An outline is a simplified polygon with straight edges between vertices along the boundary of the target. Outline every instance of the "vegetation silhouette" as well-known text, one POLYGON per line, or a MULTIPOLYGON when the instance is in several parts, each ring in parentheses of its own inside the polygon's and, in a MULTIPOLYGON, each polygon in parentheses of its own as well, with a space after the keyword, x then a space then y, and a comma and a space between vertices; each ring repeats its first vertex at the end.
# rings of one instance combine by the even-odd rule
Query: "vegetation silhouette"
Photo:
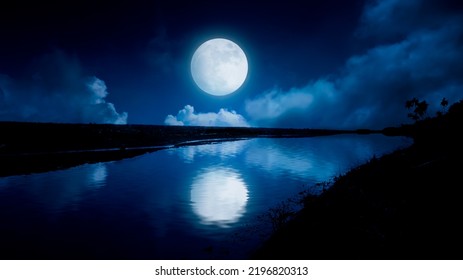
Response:
POLYGON ((437 111, 436 115, 439 117, 445 114, 446 113, 447 113, 448 100, 444 97, 441 101, 440 104, 442 108, 442 110, 441 111, 437 111))
POLYGON ((408 114, 408 117, 415 121, 421 120, 422 119, 426 117, 427 110, 429 105, 425 100, 420 101, 416 98, 412 98, 412 99, 406 101, 405 106, 405 107, 410 110, 414 110, 408 114))

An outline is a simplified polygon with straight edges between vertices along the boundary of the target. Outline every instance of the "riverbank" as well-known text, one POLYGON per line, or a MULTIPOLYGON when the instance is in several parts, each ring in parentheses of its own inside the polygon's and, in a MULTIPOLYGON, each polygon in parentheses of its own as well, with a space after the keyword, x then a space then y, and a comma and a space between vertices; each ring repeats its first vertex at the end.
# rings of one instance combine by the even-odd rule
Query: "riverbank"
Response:
POLYGON ((394 131, 406 131, 414 137, 415 143, 409 148, 395 152, 377 159, 373 158, 368 163, 354 169, 336 179, 332 186, 319 196, 308 196, 303 199, 304 208, 294 216, 292 220, 276 231, 273 235, 252 257, 259 259, 463 259, 463 231, 460 225, 463 212, 463 192, 461 175, 463 164, 463 139, 460 133, 463 117, 461 101, 446 116, 420 122, 415 125, 401 128, 394 131))
POLYGON ((62 169, 87 163, 110 161, 133 157, 146 153, 168 148, 189 145, 199 145, 213 142, 234 140, 261 137, 307 137, 322 136, 346 133, 371 133, 376 131, 361 130, 357 131, 337 130, 303 129, 238 128, 218 127, 192 127, 141 125, 74 124, 40 123, 0 122, 0 163, 2 167, 0 171, 0 176, 18 175, 62 169))

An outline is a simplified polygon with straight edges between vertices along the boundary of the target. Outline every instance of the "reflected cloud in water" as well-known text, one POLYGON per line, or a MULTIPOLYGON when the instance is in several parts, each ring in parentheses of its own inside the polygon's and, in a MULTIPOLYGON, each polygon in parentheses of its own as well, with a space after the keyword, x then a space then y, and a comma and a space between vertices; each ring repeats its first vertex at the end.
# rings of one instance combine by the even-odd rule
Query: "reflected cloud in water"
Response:
POLYGON ((398 145, 398 141, 393 141, 381 135, 372 135, 368 138, 357 135, 340 135, 336 137, 319 137, 300 139, 292 139, 289 141, 286 139, 256 139, 257 143, 249 146, 245 153, 245 160, 247 165, 257 167, 268 172, 273 176, 278 177, 289 175, 303 181, 319 182, 328 180, 334 176, 344 173, 350 168, 358 165, 366 161, 375 154, 380 155, 394 150, 401 146, 404 147, 409 145, 410 141, 403 141, 403 143, 398 145))
POLYGON ((280 176, 282 173, 286 172, 301 178, 306 178, 310 169, 314 167, 313 157, 311 157, 311 153, 299 154, 294 153, 290 148, 286 149, 283 147, 279 147, 276 145, 272 145, 261 143, 264 145, 254 145, 246 151, 245 158, 247 165, 255 166, 268 172, 276 176, 280 176))
MULTIPOLYGON (((200 168, 206 168, 210 166, 231 166, 247 178, 258 178, 256 174, 262 171, 267 174, 260 177, 261 182, 266 181, 265 176, 272 180, 311 186, 309 191, 320 192, 314 184, 329 180, 335 176, 342 174, 351 168, 365 162, 375 154, 379 156, 400 147, 408 146, 410 142, 403 139, 386 137, 382 135, 370 135, 366 137, 362 135, 338 135, 334 137, 295 138, 291 139, 279 138, 265 138, 226 142, 215 144, 183 147, 168 152, 179 155, 185 163, 194 163, 200 168)), ((274 188, 280 188, 275 183, 274 188)))
POLYGON ((106 181, 107 173, 107 167, 105 163, 98 163, 93 165, 91 170, 88 175, 88 186, 91 187, 99 188, 105 185, 106 181))
POLYGON ((243 151, 249 140, 241 140, 235 141, 223 142, 215 144, 200 145, 194 146, 190 146, 182 147, 177 149, 169 150, 171 153, 175 153, 179 155, 187 163, 192 163, 197 158, 205 156, 212 156, 217 157, 221 159, 227 159, 225 158, 235 157, 243 151))
POLYGON ((216 225, 220 227, 226 227, 230 224, 237 222, 244 214, 248 198, 248 189, 240 174, 236 170, 228 168, 218 167, 212 168, 202 169, 199 173, 193 180, 191 187, 191 205, 195 214, 199 216, 203 224, 212 225, 216 225))
MULTIPOLYGON (((9 185, 18 191, 32 198, 44 208, 53 213, 57 213, 68 210, 71 210, 79 207, 83 198, 89 191, 103 187, 106 183, 108 173, 106 163, 97 163, 95 164, 88 164, 64 170, 60 170, 46 173, 33 174, 24 176, 14 176, 6 178, 0 180, 8 183, 10 181, 15 183, 9 185)), ((0 186, 3 184, 0 181, 0 186)))

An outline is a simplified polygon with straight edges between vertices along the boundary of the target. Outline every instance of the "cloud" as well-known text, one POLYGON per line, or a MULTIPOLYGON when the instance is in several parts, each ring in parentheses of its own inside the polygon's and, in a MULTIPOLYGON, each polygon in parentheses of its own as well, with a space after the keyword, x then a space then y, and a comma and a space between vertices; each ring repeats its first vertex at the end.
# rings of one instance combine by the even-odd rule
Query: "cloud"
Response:
POLYGON ((246 101, 245 109, 254 125, 272 125, 298 127, 350 128, 363 127, 378 128, 407 122, 404 102, 412 97, 425 98, 431 105, 431 114, 438 109, 440 98, 445 97, 452 101, 463 98, 463 42, 463 13, 450 12, 448 5, 437 4, 432 1, 407 1, 388 0, 375 2, 365 8, 359 31, 365 39, 374 37, 374 45, 361 54, 350 57, 339 72, 328 77, 310 82, 303 87, 286 90, 271 90, 246 101), (423 19, 421 13, 432 16, 423 19))
POLYGON ((369 1, 366 6, 360 20, 361 24, 358 29, 357 33, 360 37, 371 38, 376 38, 382 40, 399 40, 418 30, 430 29, 445 25, 452 24, 455 18, 461 17, 462 10, 462 6, 458 1, 448 0, 410 0, 406 1, 394 0, 377 0, 375 1, 369 1))
POLYGON ((108 94, 107 89, 105 82, 93 76, 86 85, 91 93, 90 98, 90 104, 87 104, 82 108, 83 112, 83 118, 90 121, 93 119, 93 122, 109 123, 116 124, 126 124, 128 115, 126 112, 118 114, 113 103, 108 103, 104 100, 108 94))
POLYGON ((127 113, 117 113, 114 104, 105 101, 108 94, 107 87, 104 81, 94 76, 85 75, 77 59, 69 56, 62 52, 58 51, 51 54, 45 55, 38 60, 30 75, 19 79, 14 79, 5 75, 0 75, 0 120, 58 122, 69 122, 127 124, 127 113))
MULTIPOLYGON (((324 80, 319 80, 308 84, 302 88, 293 88, 287 91, 283 91, 279 89, 273 89, 265 93, 254 99, 246 100, 245 105, 245 109, 247 113, 253 121, 265 126, 274 124, 280 119, 286 119, 291 117, 291 114, 295 118, 303 118, 307 111, 311 111, 315 115, 317 111, 317 107, 313 105, 316 100, 319 104, 321 101, 329 103, 335 94, 335 90, 334 86, 330 81, 324 80)), ((286 126, 286 123, 280 123, 281 126, 286 126)), ((319 116, 318 119, 319 119, 324 116, 319 116)))
POLYGON ((218 113, 208 112, 210 113, 195 113, 194 107, 190 105, 186 105, 183 110, 182 108, 176 116, 168 115, 165 120, 166 125, 206 126, 212 126, 249 127, 248 123, 244 117, 234 111, 230 111, 227 109, 220 109, 218 113))

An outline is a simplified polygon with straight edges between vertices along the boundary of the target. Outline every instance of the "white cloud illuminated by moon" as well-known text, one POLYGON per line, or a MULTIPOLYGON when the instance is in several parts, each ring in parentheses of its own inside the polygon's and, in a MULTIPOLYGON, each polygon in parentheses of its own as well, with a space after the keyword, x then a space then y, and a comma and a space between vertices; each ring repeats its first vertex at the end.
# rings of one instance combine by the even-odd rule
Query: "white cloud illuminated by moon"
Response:
POLYGON ((218 113, 211 112, 205 113, 196 113, 194 107, 190 105, 186 105, 183 109, 179 110, 178 114, 176 116, 170 115, 167 116, 164 122, 166 125, 189 126, 210 126, 233 127, 249 127, 250 125, 243 116, 232 110, 230 111, 227 109, 221 108, 218 113))

